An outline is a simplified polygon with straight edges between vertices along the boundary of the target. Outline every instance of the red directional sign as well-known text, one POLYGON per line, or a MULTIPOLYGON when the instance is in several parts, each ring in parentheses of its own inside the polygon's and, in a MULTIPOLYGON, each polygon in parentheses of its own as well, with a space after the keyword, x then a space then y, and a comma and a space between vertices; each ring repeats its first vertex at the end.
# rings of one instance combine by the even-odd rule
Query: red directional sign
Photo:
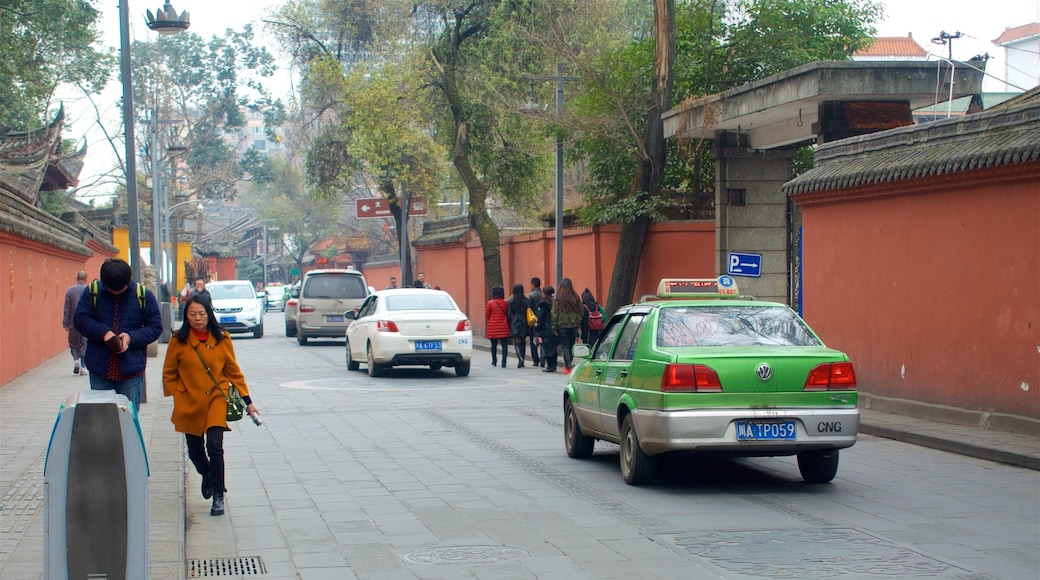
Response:
MULTIPOLYGON (((356 214, 358 219, 371 219, 392 217, 388 200, 384 198, 367 198, 356 200, 356 214)), ((427 215, 427 206, 425 198, 419 197, 410 199, 409 216, 422 215, 427 215)))

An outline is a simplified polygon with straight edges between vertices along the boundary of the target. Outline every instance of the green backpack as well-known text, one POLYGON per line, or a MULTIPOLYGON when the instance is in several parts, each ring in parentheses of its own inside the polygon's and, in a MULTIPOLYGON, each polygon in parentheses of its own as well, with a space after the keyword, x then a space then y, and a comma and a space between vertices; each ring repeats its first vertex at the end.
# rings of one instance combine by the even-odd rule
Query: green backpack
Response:
MULTIPOLYGON (((92 305, 95 311, 96 316, 96 309, 97 297, 99 289, 99 281, 95 278, 88 286, 88 291, 91 296, 92 305)), ((136 283, 136 287, 137 295, 141 311, 145 311, 146 295, 146 290, 142 283, 136 283)))

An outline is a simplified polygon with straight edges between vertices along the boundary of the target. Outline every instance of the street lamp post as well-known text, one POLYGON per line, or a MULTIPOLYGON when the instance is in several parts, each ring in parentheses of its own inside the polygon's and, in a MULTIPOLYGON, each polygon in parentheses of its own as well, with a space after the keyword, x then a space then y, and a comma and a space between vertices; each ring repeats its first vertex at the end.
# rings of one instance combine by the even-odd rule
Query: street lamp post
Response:
MULTIPOLYGON (((135 280, 141 281, 140 234, 136 165, 135 133, 133 113, 133 96, 130 45, 128 0, 119 0, 120 47, 120 72, 123 94, 123 113, 126 165, 126 175, 129 240, 129 260, 135 280)), ((163 34, 174 34, 189 28, 189 16, 186 10, 178 15, 168 0, 162 11, 156 11, 161 14, 161 18, 154 18, 148 10, 148 27, 163 34)))
MULTIPOLYGON (((556 278, 554 283, 558 286, 563 277, 563 186, 564 148, 562 131, 558 131, 556 147, 556 189, 555 212, 555 236, 556 278)), ((562 122, 564 111, 564 82, 570 80, 579 80, 575 77, 567 77, 563 75, 563 63, 557 63, 555 76, 539 76, 529 77, 529 79, 545 81, 550 80, 555 81, 555 113, 557 122, 562 122)), ((540 113, 545 109, 534 102, 532 85, 532 97, 528 103, 521 104, 520 108, 521 112, 540 113)))
MULTIPOLYGON (((201 201, 193 200, 189 200, 177 203, 165 209, 164 224, 165 230, 168 234, 164 237, 172 241, 172 236, 170 233, 170 218, 174 209, 178 207, 192 203, 196 203, 197 205, 196 210, 198 214, 202 214, 204 210, 204 206, 201 201)), ((173 281, 176 282, 177 276, 176 264, 174 264, 174 268, 172 274, 173 281)), ((176 259, 176 247, 171 247, 171 251, 174 255, 174 262, 176 259)), ((179 291, 175 283, 174 292, 179 291)))
POLYGON ((148 123, 151 140, 150 147, 152 183, 152 207, 153 211, 151 247, 151 262, 156 271, 155 290, 157 299, 161 300, 160 288, 165 281, 165 274, 160 268, 162 257, 163 239, 160 227, 161 219, 161 204, 159 168, 160 161, 158 133, 160 125, 179 124, 181 120, 159 120, 157 109, 152 109, 148 123))

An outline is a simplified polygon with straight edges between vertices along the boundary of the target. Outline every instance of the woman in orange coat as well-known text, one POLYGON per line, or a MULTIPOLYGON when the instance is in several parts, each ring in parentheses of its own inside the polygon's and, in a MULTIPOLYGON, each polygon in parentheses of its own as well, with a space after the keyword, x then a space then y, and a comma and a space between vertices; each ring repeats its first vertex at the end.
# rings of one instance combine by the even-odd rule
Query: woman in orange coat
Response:
POLYGON ((205 499, 213 498, 210 515, 216 516, 224 514, 224 494, 225 490, 223 448, 223 433, 229 429, 226 419, 227 404, 223 393, 215 388, 214 379, 224 390, 230 381, 241 392, 250 417, 259 412, 251 400, 244 376, 237 362, 230 337, 218 324, 208 298, 200 294, 189 296, 184 305, 185 320, 167 349, 163 370, 163 388, 165 396, 173 396, 174 404, 171 420, 178 432, 184 433, 189 458, 202 478, 202 494, 205 499))

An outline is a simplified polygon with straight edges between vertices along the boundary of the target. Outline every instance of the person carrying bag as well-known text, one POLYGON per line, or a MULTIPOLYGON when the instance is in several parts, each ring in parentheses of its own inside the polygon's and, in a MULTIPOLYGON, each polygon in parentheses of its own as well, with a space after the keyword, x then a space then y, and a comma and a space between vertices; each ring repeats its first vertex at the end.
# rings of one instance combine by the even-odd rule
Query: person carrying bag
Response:
POLYGON ((169 343, 163 367, 163 395, 173 397, 173 411, 170 419, 178 433, 184 433, 189 458, 202 479, 201 494, 206 499, 212 498, 211 515, 218 516, 225 513, 224 495, 226 491, 223 440, 224 431, 229 431, 229 419, 241 418, 241 410, 229 409, 230 389, 227 385, 233 385, 240 393, 246 411, 259 424, 259 411, 251 399, 244 376, 237 362, 230 336, 217 323, 210 301, 200 294, 189 296, 184 306, 185 321, 169 343))

